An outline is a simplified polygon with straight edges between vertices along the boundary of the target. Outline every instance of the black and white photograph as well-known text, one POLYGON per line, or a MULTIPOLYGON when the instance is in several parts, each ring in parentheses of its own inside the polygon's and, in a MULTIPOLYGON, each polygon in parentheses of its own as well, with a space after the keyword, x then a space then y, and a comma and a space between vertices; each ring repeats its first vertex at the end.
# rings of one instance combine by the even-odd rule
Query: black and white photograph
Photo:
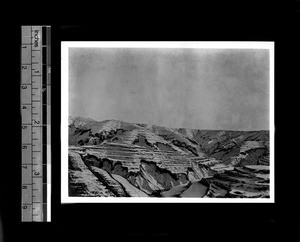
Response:
POLYGON ((274 100, 273 93, 274 71, 274 42, 62 42, 61 123, 61 198, 63 203, 90 202, 193 202, 274 203, 274 100))
POLYGON ((298 139, 298 116, 299 44, 300 6, 287 1, 230 3, 226 1, 210 5, 187 3, 181 4, 165 3, 141 5, 124 2, 118 10, 115 1, 113 9, 104 2, 92 6, 86 2, 66 5, 43 4, 39 7, 27 9, 25 5, 11 17, 6 19, 3 33, 5 57, 3 72, 2 133, 4 143, 0 183, 0 242, 81 241, 199 241, 262 242, 273 241, 300 242, 299 191, 299 165, 297 161, 298 139))

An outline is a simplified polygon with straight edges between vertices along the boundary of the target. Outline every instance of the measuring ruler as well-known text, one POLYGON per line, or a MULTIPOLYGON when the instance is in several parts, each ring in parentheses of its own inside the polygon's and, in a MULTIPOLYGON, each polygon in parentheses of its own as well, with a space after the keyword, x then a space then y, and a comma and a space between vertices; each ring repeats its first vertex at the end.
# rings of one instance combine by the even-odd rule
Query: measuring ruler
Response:
POLYGON ((21 126, 22 132, 22 142, 21 146, 22 152, 22 200, 21 204, 22 218, 22 222, 37 222, 50 221, 51 173, 51 169, 50 122, 51 117, 50 108, 51 66, 51 26, 21 26, 21 80, 20 84, 21 100, 21 110, 22 122, 21 126))

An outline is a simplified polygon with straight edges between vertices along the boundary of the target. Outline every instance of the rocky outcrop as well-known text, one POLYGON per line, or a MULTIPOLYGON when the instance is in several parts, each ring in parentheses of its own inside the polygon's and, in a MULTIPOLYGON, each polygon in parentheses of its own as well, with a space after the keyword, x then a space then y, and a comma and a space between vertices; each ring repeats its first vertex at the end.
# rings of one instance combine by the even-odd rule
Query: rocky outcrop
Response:
POLYGON ((151 187, 150 188, 151 193, 156 192, 163 190, 167 190, 177 185, 183 184, 188 182, 186 174, 183 173, 179 174, 175 174, 171 172, 167 169, 161 168, 154 162, 143 160, 141 162, 139 175, 137 175, 135 184, 136 184, 143 189, 143 184, 139 183, 139 179, 144 179, 147 183, 147 187, 151 187))
POLYGON ((242 160, 244 164, 248 163, 255 164, 263 157, 268 157, 269 153, 269 131, 200 131, 196 132, 193 138, 199 145, 201 149, 207 156, 221 160, 224 164, 228 164, 236 162, 238 163, 242 160))
POLYGON ((269 180, 268 171, 267 167, 257 166, 250 166, 252 167, 235 168, 231 171, 225 171, 222 173, 217 173, 212 177, 202 179, 198 181, 191 182, 187 184, 173 187, 167 191, 163 191, 161 194, 166 197, 196 197, 219 198, 221 197, 226 198, 252 198, 269 197, 269 180))
POLYGON ((89 196, 102 197, 102 196, 106 197, 115 196, 111 191, 111 190, 107 188, 105 184, 98 180, 96 176, 90 171, 81 159, 80 155, 73 151, 69 151, 69 196, 89 196))
POLYGON ((116 174, 112 174, 112 177, 122 185, 126 192, 130 197, 148 197, 148 195, 144 192, 132 185, 128 180, 121 176, 116 174))
POLYGON ((126 197, 130 196, 128 194, 121 184, 114 179, 111 175, 111 174, 104 170, 94 166, 89 166, 89 168, 94 175, 113 193, 118 197, 126 197))
MULTIPOLYGON (((104 180, 107 180, 106 175, 104 178, 104 171, 111 175, 113 178, 115 174, 116 177, 123 181, 123 177, 132 185, 150 195, 156 192, 169 189, 174 186, 188 182, 187 174, 183 173, 172 173, 169 169, 161 168, 154 162, 143 160, 140 161, 140 167, 138 172, 129 172, 127 167, 124 167, 120 161, 116 161, 110 160, 106 158, 101 159, 96 157, 92 155, 81 155, 84 162, 94 173, 95 171, 94 167, 101 168, 101 174, 104 180)), ((104 181, 100 179, 102 183, 106 183, 104 181)))

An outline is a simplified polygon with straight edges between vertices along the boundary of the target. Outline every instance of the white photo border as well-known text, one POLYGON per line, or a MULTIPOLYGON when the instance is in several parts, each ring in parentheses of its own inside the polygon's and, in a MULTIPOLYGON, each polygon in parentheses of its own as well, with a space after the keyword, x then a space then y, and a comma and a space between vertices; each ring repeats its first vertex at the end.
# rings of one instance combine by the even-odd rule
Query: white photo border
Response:
POLYGON ((275 133, 274 110, 274 50, 275 42, 221 42, 217 41, 203 42, 196 42, 192 41, 184 42, 131 42, 123 42, 115 41, 111 42, 101 41, 98 42, 94 41, 81 42, 73 41, 62 41, 61 44, 61 203, 275 203, 275 178, 274 173, 275 169, 274 158, 274 143, 275 133), (191 48, 214 49, 265 49, 269 50, 269 71, 270 75, 269 96, 269 123, 270 145, 270 198, 176 198, 132 197, 70 197, 68 189, 68 128, 69 106, 69 48, 191 48))

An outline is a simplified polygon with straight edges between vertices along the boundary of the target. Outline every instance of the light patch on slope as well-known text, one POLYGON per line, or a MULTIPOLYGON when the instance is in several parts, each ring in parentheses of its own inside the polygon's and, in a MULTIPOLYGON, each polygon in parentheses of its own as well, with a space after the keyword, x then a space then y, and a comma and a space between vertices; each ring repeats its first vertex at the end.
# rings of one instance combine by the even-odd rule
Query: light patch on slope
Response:
POLYGON ((149 187, 153 190, 162 190, 165 188, 161 185, 149 174, 147 172, 145 169, 144 165, 142 164, 141 166, 142 170, 141 168, 143 178, 148 181, 148 183, 149 187))
POLYGON ((210 169, 217 171, 228 170, 233 170, 234 168, 234 167, 230 165, 226 165, 222 163, 217 163, 219 164, 216 164, 210 167, 210 169))
POLYGON ((200 163, 204 165, 209 166, 209 167, 219 163, 223 163, 221 161, 214 158, 208 158, 203 161, 200 160, 199 164, 200 163))
POLYGON ((100 168, 94 166, 90 166, 89 168, 98 178, 101 177, 107 184, 109 186, 113 189, 119 194, 117 195, 125 196, 124 190, 123 189, 119 182, 118 182, 111 177, 110 173, 100 168))
POLYGON ((258 141, 247 141, 241 146, 240 151, 241 152, 245 152, 251 149, 259 148, 263 147, 263 146, 262 142, 258 141))
POLYGON ((161 193, 163 195, 161 196, 168 197, 176 197, 183 193, 190 185, 189 183, 186 183, 184 184, 172 187, 170 190, 165 191, 161 193))
POLYGON ((269 195, 268 192, 253 192, 241 190, 236 189, 232 189, 229 193, 236 195, 239 195, 251 198, 252 197, 259 197, 269 195))
POLYGON ((78 194, 78 196, 106 196, 104 197, 110 196, 114 196, 114 194, 109 191, 103 183, 98 180, 86 166, 82 160, 79 154, 78 155, 79 151, 73 151, 69 150, 69 159, 73 159, 72 160, 71 164, 77 167, 77 170, 69 169, 69 174, 72 180, 71 185, 71 186, 76 187, 76 184, 81 184, 81 183, 86 185, 86 189, 83 194, 78 194))
POLYGON ((268 170, 271 168, 269 166, 263 165, 247 165, 244 167, 248 167, 247 168, 259 171, 260 170, 268 170))
POLYGON ((191 139, 193 139, 195 131, 196 132, 198 131, 196 130, 187 128, 185 129, 186 133, 186 136, 191 139))
POLYGON ((123 177, 119 175, 115 174, 111 174, 113 178, 119 182, 125 189, 128 194, 132 197, 148 197, 148 195, 142 191, 135 187, 131 184, 123 177))
POLYGON ((138 135, 138 132, 135 128, 134 130, 125 132, 125 134, 123 134, 122 138, 124 143, 131 144, 132 144, 135 139, 136 139, 138 135))
POLYGON ((205 186, 199 182, 193 182, 191 186, 190 186, 182 193, 181 193, 180 197, 202 197, 207 193, 208 187, 205 186))
POLYGON ((107 121, 103 124, 102 129, 102 131, 108 131, 108 132, 112 130, 116 130, 120 128, 121 126, 121 122, 116 120, 110 120, 108 121, 107 121))

